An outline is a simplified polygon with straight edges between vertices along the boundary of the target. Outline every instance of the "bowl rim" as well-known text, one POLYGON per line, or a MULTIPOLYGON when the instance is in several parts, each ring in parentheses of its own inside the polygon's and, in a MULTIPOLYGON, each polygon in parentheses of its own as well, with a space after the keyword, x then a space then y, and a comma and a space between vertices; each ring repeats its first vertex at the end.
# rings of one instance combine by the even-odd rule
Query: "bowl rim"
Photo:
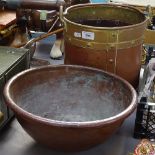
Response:
POLYGON ((124 79, 112 73, 107 72, 100 69, 90 67, 75 65, 46 65, 48 66, 44 66, 36 68, 28 69, 17 74, 10 79, 6 84, 3 91, 4 97, 5 102, 7 106, 11 108, 17 117, 17 119, 21 117, 27 120, 32 120, 36 122, 41 123, 52 126, 65 127, 81 128, 84 127, 94 127, 101 126, 113 123, 119 120, 123 120, 122 121, 127 117, 135 110, 137 103, 137 94, 135 90, 131 84, 124 79), (131 92, 132 98, 132 100, 129 106, 124 110, 118 114, 107 118, 93 121, 77 122, 72 122, 60 121, 42 117, 31 113, 23 109, 16 104, 11 97, 10 93, 9 92, 11 85, 19 78, 30 72, 47 69, 51 69, 53 68, 74 68, 90 70, 94 72, 99 72, 113 77, 117 79, 123 83, 128 87, 131 92))

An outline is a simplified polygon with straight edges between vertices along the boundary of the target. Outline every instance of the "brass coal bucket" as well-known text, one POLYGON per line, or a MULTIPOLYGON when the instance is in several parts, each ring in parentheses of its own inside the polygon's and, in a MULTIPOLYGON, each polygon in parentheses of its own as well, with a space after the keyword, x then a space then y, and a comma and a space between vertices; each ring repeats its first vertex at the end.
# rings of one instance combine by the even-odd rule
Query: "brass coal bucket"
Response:
POLYGON ((141 65, 141 56, 144 33, 147 23, 147 19, 143 13, 136 9, 132 7, 120 5, 110 4, 80 4, 82 5, 77 5, 67 8, 63 15, 64 29, 64 35, 65 57, 65 64, 72 64, 88 66, 95 67, 110 72, 114 73, 120 76, 129 81, 132 85, 136 87, 138 83, 139 73, 141 65))

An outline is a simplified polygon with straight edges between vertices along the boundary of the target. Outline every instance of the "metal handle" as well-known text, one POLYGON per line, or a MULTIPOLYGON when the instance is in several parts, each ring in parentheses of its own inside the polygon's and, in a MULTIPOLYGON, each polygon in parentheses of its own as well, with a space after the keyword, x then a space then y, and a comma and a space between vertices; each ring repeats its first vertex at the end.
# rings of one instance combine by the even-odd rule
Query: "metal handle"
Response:
POLYGON ((152 5, 148 5, 146 8, 147 16, 148 20, 148 24, 150 24, 151 26, 152 22, 153 12, 151 6, 152 5))
POLYGON ((65 5, 65 1, 63 0, 0 0, 0 6, 2 7, 6 7, 12 9, 22 8, 25 9, 32 9, 45 10, 49 10, 56 9, 56 11, 59 7, 59 6, 63 5, 63 6, 65 5))
POLYGON ((36 38, 32 39, 25 44, 27 45, 24 45, 24 48, 28 48, 30 46, 35 42, 39 41, 52 35, 55 34, 62 32, 63 32, 63 28, 59 28, 61 29, 58 29, 54 31, 43 34, 36 38))
POLYGON ((0 124, 3 120, 4 116, 2 112, 0 110, 0 124))

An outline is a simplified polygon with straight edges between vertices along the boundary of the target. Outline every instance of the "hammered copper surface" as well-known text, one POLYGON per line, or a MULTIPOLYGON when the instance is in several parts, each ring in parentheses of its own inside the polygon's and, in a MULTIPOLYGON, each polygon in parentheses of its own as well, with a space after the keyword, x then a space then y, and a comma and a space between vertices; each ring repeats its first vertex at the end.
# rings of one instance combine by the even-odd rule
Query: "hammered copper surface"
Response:
POLYGON ((105 141, 108 137, 114 133, 134 109, 136 105, 136 93, 130 84, 116 76, 109 73, 104 72, 101 70, 85 67, 77 66, 69 66, 61 65, 59 66, 48 66, 26 71, 14 77, 7 85, 4 92, 6 104, 13 110, 18 120, 25 130, 37 141, 54 149, 69 151, 77 151, 87 149, 105 141))

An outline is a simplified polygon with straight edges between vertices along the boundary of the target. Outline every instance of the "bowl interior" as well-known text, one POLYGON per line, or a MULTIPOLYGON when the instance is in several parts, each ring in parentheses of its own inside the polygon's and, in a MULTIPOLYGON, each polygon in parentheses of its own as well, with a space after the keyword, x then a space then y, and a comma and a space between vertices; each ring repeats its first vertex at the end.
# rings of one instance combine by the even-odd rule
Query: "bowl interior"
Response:
POLYGON ((20 75, 15 79, 11 85, 9 92, 14 102, 20 107, 26 111, 35 115, 50 119, 59 121, 74 122, 80 122, 102 120, 114 116, 118 114, 127 108, 130 104, 132 100, 132 95, 131 91, 127 85, 119 79, 113 76, 98 70, 79 67, 46 67, 44 68, 32 70, 20 75))

